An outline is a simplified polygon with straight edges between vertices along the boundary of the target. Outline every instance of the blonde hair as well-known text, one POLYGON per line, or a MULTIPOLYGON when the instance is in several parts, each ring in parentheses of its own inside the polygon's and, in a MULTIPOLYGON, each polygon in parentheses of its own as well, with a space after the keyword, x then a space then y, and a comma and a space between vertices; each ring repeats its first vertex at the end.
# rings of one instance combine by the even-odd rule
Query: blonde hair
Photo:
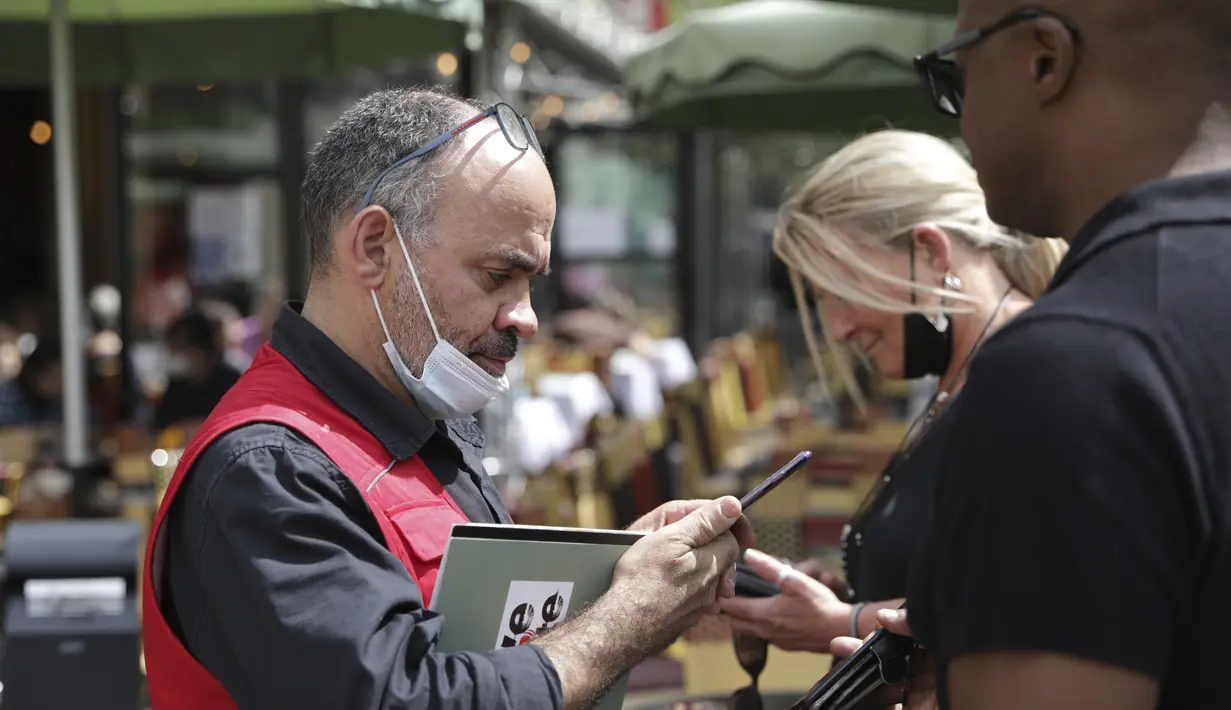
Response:
MULTIPOLYGON (((987 213, 985 199, 972 166, 953 145, 927 134, 888 129, 867 135, 847 145, 814 168, 782 205, 773 237, 773 252, 788 266, 808 345, 822 381, 825 375, 804 282, 857 306, 888 312, 919 312, 921 308, 893 292, 929 292, 952 303, 941 310, 968 313, 974 300, 969 295, 950 289, 911 282, 880 270, 865 255, 867 248, 895 251, 908 249, 914 228, 927 225, 940 229, 969 250, 988 253, 1012 286, 1033 300, 1043 294, 1068 246, 1060 240, 1029 237, 993 223, 987 213)), ((852 397, 862 406, 862 397, 855 383, 848 350, 831 347, 837 369, 852 397)), ((822 332, 829 329, 821 317, 822 332)))

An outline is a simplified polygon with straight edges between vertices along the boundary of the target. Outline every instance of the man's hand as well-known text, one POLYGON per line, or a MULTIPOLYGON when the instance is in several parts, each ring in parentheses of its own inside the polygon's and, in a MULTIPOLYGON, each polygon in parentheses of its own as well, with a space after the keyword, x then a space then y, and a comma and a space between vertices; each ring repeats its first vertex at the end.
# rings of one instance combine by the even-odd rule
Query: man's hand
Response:
POLYGON ((673 522, 665 522, 679 514, 680 507, 663 513, 659 520, 666 523, 631 546, 617 565, 610 590, 591 607, 533 642, 544 650, 560 675, 567 710, 591 707, 620 676, 642 660, 662 650, 697 621, 706 609, 715 607, 718 597, 734 595, 734 564, 740 549, 733 530, 743 519, 738 499, 726 497, 696 506, 673 522))
MULTIPOLYGON (((653 532, 677 522, 711 502, 703 499, 693 499, 691 500, 676 500, 662 505, 639 519, 627 529, 635 532, 653 532)), ((731 530, 741 548, 750 548, 755 546, 756 540, 751 524, 742 513, 731 530)))
MULTIPOLYGON (((940 710, 935 691, 935 667, 930 654, 920 647, 912 654, 911 669, 905 684, 883 688, 877 697, 886 703, 898 702, 896 710, 940 710)), ((884 609, 877 613, 878 625, 895 634, 913 638, 905 610, 884 609)), ((860 640, 847 637, 838 637, 831 643, 831 651, 836 656, 848 658, 868 639, 860 640)))
MULTIPOLYGON (((613 592, 619 588, 621 582, 628 582, 644 593, 663 594, 663 599, 678 598, 677 615, 684 620, 694 612, 709 610, 717 613, 716 599, 734 596, 734 565, 741 543, 752 540, 751 527, 740 509, 739 501, 731 496, 714 501, 682 501, 666 504, 642 520, 662 524, 644 539, 633 546, 617 566, 613 582, 613 592), (707 601, 695 610, 685 600, 703 593, 707 601)), ((679 628, 676 635, 695 623, 693 619, 679 628)))
POLYGON ((777 647, 791 651, 802 650, 824 653, 834 638, 845 633, 849 626, 850 606, 839 599, 829 587, 784 563, 756 550, 747 550, 744 561, 752 571, 762 578, 778 582, 782 594, 764 598, 736 597, 721 600, 721 613, 732 630, 764 638, 777 647))
MULTIPOLYGON (((651 533, 678 522, 711 502, 703 499, 692 499, 690 500, 676 500, 662 505, 629 526, 630 531, 651 533)), ((756 540, 751 524, 742 514, 730 530, 741 548, 750 548, 755 546, 756 540)), ((725 574, 718 588, 734 590, 735 577, 734 567, 730 572, 725 574)), ((720 610, 715 606, 708 611, 716 613, 720 610)))

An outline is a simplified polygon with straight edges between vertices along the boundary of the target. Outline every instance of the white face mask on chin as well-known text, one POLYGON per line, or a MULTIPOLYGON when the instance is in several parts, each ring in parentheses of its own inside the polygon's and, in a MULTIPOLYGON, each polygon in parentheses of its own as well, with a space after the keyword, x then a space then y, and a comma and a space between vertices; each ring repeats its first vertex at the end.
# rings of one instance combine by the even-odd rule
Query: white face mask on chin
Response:
POLYGON ((427 417, 434 420, 464 418, 475 414, 492 401, 509 390, 507 377, 494 377, 446 341, 441 338, 406 245, 396 225, 394 229, 435 338, 435 344, 424 363, 421 377, 416 378, 400 357, 384 318, 375 290, 371 294, 386 339, 383 348, 398 378, 427 417))

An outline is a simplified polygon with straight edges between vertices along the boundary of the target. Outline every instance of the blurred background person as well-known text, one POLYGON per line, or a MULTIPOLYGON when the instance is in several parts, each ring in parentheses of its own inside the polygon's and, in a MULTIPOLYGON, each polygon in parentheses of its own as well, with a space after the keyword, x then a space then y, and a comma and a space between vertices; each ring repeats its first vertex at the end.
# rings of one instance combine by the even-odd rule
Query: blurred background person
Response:
POLYGON ((940 378, 935 395, 909 429, 898 450, 843 532, 843 555, 847 588, 816 570, 807 573, 752 549, 745 559, 756 573, 782 584, 783 594, 766 600, 740 597, 724 601, 724 614, 734 631, 757 635, 784 649, 827 653, 835 636, 862 637, 873 630, 877 610, 901 605, 916 544, 931 525, 939 461, 928 433, 943 425, 945 406, 960 391, 968 364, 981 343, 1044 292, 1066 249, 1060 240, 1025 238, 991 222, 974 169, 950 143, 925 134, 888 129, 859 138, 817 166, 782 206, 773 239, 774 252, 788 267, 809 345, 819 370, 821 364, 810 302, 814 299, 824 342, 835 349, 835 363, 856 398, 861 390, 854 382, 853 357, 869 359, 884 377, 895 379, 940 378))
POLYGON ((155 412, 154 426, 157 431, 179 424, 189 424, 203 420, 239 378, 239 371, 224 360, 219 328, 204 312, 194 309, 186 312, 170 325, 166 334, 168 386, 155 412))
POLYGON ((57 340, 41 339, 29 356, 25 358, 16 376, 0 385, 0 427, 12 427, 59 423, 63 422, 62 407, 62 382, 61 349, 57 340))

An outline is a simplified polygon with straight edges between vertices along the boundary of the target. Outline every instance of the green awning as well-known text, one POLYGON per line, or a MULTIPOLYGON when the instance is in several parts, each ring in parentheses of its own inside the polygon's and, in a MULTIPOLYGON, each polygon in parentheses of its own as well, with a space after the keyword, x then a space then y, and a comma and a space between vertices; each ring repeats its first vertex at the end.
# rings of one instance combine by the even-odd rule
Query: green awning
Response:
MULTIPOLYGON (((482 0, 70 0, 76 84, 83 85, 138 83, 199 83, 274 77, 312 77, 356 67, 381 68, 397 58, 421 58, 438 52, 463 50, 468 34, 481 32, 482 0)), ((48 14, 49 0, 1 0, 0 5, 0 85, 44 85, 50 82, 48 14)))
POLYGON ((940 132, 955 132, 956 123, 935 111, 919 83, 911 60, 953 36, 953 17, 811 0, 758 0, 692 13, 685 20, 658 33, 651 47, 626 61, 625 82, 639 121, 652 125, 682 129, 706 127, 739 130, 859 131, 890 125, 940 132))
POLYGON ((840 2, 868 7, 876 7, 904 11, 948 15, 956 15, 958 7, 958 0, 836 0, 840 2))

